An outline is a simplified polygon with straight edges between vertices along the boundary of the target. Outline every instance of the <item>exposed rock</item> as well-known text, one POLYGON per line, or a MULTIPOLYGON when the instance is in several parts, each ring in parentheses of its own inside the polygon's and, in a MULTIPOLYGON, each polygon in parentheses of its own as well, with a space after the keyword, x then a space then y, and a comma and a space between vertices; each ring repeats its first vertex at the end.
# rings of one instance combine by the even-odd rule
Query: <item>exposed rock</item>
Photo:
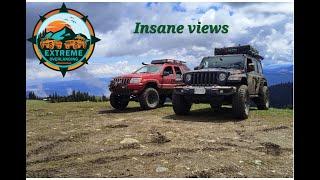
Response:
POLYGON ((133 138, 125 138, 119 143, 122 144, 123 147, 128 148, 134 148, 139 147, 139 141, 133 138))
POLYGON ((159 166, 156 168, 156 172, 159 173, 165 172, 168 171, 168 168, 161 166, 159 166))
POLYGON ((256 160, 253 162, 257 165, 261 165, 262 161, 260 160, 256 160))
POLYGON ((164 135, 157 131, 155 133, 154 131, 151 135, 150 133, 151 137, 151 142, 160 144, 163 143, 170 142, 171 140, 169 139, 164 135))
POLYGON ((281 153, 281 147, 279 145, 269 142, 265 142, 267 143, 261 143, 261 145, 263 145, 265 147, 267 155, 268 154, 270 154, 275 156, 279 156, 281 153))

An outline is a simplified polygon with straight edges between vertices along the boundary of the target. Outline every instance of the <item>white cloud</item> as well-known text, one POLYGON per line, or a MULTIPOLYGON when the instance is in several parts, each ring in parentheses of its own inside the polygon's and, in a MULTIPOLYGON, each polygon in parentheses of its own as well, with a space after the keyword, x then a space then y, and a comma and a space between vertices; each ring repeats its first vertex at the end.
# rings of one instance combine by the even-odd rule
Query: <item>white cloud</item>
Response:
POLYGON ((118 62, 111 64, 91 64, 91 65, 87 67, 89 73, 92 74, 97 77, 108 77, 123 74, 130 73, 136 70, 139 66, 135 65, 131 65, 127 62, 129 61, 118 61, 118 62))
POLYGON ((46 92, 44 91, 43 86, 41 83, 39 84, 38 84, 34 87, 33 88, 29 88, 26 90, 31 91, 33 91, 34 92, 36 96, 41 97, 46 97, 48 96, 46 92))
POLYGON ((207 51, 207 48, 202 46, 192 46, 191 50, 192 49, 194 51, 207 51))
POLYGON ((41 64, 40 66, 39 64, 39 60, 33 59, 26 59, 26 80, 34 80, 46 78, 51 78, 62 77, 61 72, 57 71, 54 71, 48 68, 41 64))
POLYGON ((71 95, 73 90, 71 89, 73 88, 67 88, 67 94, 70 95, 71 95))
MULTIPOLYGON (((293 26, 292 21, 293 7, 293 3, 248 3, 244 4, 232 3, 180 3, 179 5, 185 11, 173 11, 173 4, 167 3, 152 4, 150 7, 146 8, 145 4, 130 4, 123 3, 122 8, 116 7, 120 10, 116 28, 105 27, 108 31, 103 30, 103 25, 99 23, 99 29, 96 29, 96 36, 102 39, 96 45, 92 58, 99 57, 114 58, 131 57, 136 60, 133 64, 129 58, 125 58, 116 63, 96 63, 92 61, 85 66, 86 70, 82 70, 84 67, 66 74, 66 77, 83 78, 83 71, 91 76, 98 77, 115 76, 120 74, 129 73, 136 69, 141 65, 139 59, 158 58, 174 58, 187 61, 189 67, 197 65, 203 56, 213 55, 213 49, 217 47, 230 46, 240 44, 252 44, 258 48, 265 57, 264 63, 269 64, 292 63, 293 39, 293 26), (132 34, 136 22, 141 22, 145 24, 181 24, 185 25, 185 33, 181 34, 132 34), (188 34, 186 24, 197 24, 198 20, 205 24, 226 24, 230 25, 229 34, 188 34)), ((27 59, 27 79, 48 78, 54 78, 61 77, 61 73, 53 71, 37 63, 28 63, 27 59)), ((111 21, 113 20, 105 16, 105 21, 111 21)), ((102 11, 99 16, 99 20, 104 15, 102 11)), ((91 19, 96 17, 91 16, 91 19)))
MULTIPOLYGON (((102 40, 97 46, 95 56, 114 56, 135 55, 137 56, 153 52, 159 55, 174 49, 186 49, 189 54, 197 53, 198 49, 194 47, 203 47, 203 51, 213 48, 215 44, 224 46, 237 44, 243 39, 249 39, 246 43, 255 38, 255 34, 251 31, 256 28, 266 29, 275 26, 284 21, 290 21, 290 14, 293 10, 291 5, 280 3, 256 3, 238 8, 234 8, 228 4, 218 4, 218 10, 208 8, 214 4, 210 3, 183 3, 179 5, 187 10, 184 12, 171 12, 168 4, 158 5, 160 4, 152 5, 150 9, 156 12, 150 13, 150 10, 144 10, 149 14, 140 21, 146 24, 152 20, 150 24, 160 24, 166 21, 166 24, 175 23, 187 25, 191 23, 196 24, 198 19, 192 20, 185 17, 191 17, 197 14, 202 24, 226 24, 230 25, 230 30, 227 35, 221 34, 189 34, 186 26, 183 34, 170 35, 148 34, 133 34, 132 32, 135 26, 136 19, 126 19, 117 29, 103 33, 98 34, 102 40), (206 10, 203 14, 196 13, 199 9, 206 10), (232 10, 233 14, 229 14, 232 10), (167 17, 169 13, 170 18, 167 17)), ((277 42, 281 45, 285 43, 277 42)))
POLYGON ((292 65, 293 45, 293 39, 292 24, 288 23, 284 25, 284 31, 277 30, 273 28, 271 29, 271 33, 265 36, 262 30, 259 34, 250 41, 250 43, 256 45, 256 46, 264 49, 265 56, 267 60, 268 61, 263 61, 264 63, 268 65, 273 64, 282 64, 291 63, 292 65))
POLYGON ((215 3, 188 3, 184 2, 179 5, 184 8, 185 9, 187 9, 185 10, 189 12, 196 13, 198 11, 203 11, 208 10, 208 8, 214 5, 219 6, 219 4, 215 3))
POLYGON ((88 67, 82 67, 78 69, 77 70, 68 72, 67 74, 68 74, 73 78, 77 78, 83 80, 88 85, 92 87, 94 87, 105 90, 106 91, 102 94, 106 94, 107 92, 107 90, 105 82, 103 80, 99 79, 99 77, 95 74, 91 72, 86 68, 88 67))
POLYGON ((277 13, 286 14, 291 14, 293 13, 294 3, 253 3, 255 4, 248 5, 238 9, 238 11, 241 11, 242 13, 249 14, 264 13, 268 13, 279 14, 277 13))

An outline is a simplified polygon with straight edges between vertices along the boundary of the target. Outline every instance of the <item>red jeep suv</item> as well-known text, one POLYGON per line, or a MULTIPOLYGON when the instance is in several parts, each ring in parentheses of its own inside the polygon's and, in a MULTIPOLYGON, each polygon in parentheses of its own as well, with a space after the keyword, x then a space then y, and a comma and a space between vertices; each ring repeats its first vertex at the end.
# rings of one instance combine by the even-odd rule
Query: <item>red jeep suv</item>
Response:
POLYGON ((136 101, 140 103, 141 108, 146 109, 151 109, 156 108, 163 105, 167 97, 171 98, 174 87, 180 82, 181 83, 182 74, 190 70, 185 64, 185 62, 171 59, 162 59, 160 60, 154 60, 149 64, 142 63, 144 66, 134 72, 130 74, 125 75, 113 78, 110 83, 109 88, 111 93, 110 98, 110 105, 116 109, 122 110, 126 108, 130 100, 136 101))

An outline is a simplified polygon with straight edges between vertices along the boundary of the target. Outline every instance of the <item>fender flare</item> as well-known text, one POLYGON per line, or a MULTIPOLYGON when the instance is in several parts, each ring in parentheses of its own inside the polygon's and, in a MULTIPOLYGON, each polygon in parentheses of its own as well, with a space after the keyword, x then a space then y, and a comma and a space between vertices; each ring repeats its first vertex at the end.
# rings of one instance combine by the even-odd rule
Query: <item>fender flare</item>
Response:
POLYGON ((144 90, 148 85, 149 84, 156 84, 156 85, 157 88, 161 88, 160 84, 158 80, 145 80, 147 81, 143 81, 144 86, 143 87, 144 90))

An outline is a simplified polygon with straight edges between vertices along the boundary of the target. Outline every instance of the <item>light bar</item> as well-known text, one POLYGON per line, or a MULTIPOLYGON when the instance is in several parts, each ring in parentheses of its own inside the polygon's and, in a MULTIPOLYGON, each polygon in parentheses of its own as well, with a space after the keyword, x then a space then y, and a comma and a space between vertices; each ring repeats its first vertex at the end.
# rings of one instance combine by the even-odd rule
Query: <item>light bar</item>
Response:
POLYGON ((159 60, 153 60, 152 59, 151 64, 162 64, 166 63, 179 64, 185 63, 187 62, 178 60, 170 59, 161 59, 159 60))

